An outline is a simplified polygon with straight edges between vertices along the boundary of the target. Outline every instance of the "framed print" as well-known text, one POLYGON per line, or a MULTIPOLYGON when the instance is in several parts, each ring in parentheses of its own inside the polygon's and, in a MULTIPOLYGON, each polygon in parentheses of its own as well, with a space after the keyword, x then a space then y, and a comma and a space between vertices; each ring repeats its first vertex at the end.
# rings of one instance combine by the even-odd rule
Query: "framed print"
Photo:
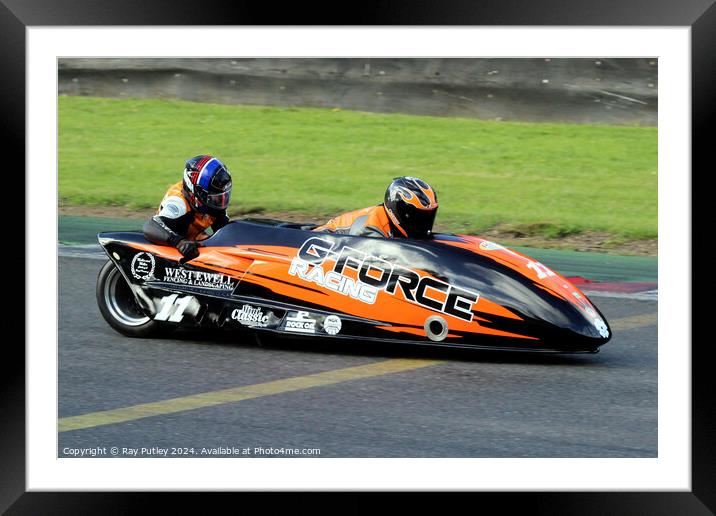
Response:
POLYGON ((18 514, 140 507, 152 494, 130 498, 119 491, 468 491, 495 498, 509 509, 586 513, 709 514, 714 508, 713 404, 709 346, 692 339, 692 259, 691 168, 706 152, 706 129, 712 125, 716 9, 709 0, 664 5, 617 2, 599 8, 555 1, 519 6, 457 3, 366 6, 357 23, 268 12, 256 7, 153 3, 135 11, 129 5, 2 2, 0 11, 8 149, 25 158, 26 350, 8 346, 3 378, 0 508, 18 514), (507 353, 503 347, 525 349, 524 339, 541 343, 540 351, 581 352, 577 355, 507 353), (391 211, 392 201, 425 198, 427 203, 410 211, 391 211), (467 349, 476 324, 486 351, 467 349), (158 221, 168 241, 151 240, 150 221, 158 221), (385 227, 365 213, 349 215, 378 205, 385 227), (183 230, 171 224, 186 212, 195 217, 183 230), (581 336, 562 339, 567 318, 581 336), (174 323, 170 338, 155 338, 141 328, 165 332, 174 323), (436 209, 421 235, 422 209, 436 209), (350 233, 364 223, 381 235, 350 233), (238 347, 226 329, 248 336, 238 347), (400 176, 400 195, 384 194, 400 176), (215 337, 196 333, 210 321, 215 337))

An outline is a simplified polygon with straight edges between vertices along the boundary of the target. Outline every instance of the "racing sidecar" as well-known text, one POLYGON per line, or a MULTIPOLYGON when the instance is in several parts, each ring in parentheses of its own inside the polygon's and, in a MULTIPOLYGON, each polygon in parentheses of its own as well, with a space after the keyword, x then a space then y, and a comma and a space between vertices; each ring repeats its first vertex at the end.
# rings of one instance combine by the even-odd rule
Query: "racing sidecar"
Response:
POLYGON ((476 236, 437 234, 426 240, 368 238, 312 231, 312 227, 266 219, 246 219, 232 222, 204 241, 198 257, 184 264, 177 249, 149 243, 140 232, 99 233, 98 238, 109 259, 98 276, 97 299, 100 311, 111 327, 128 336, 147 337, 180 326, 206 326, 332 339, 358 339, 381 342, 395 341, 456 347, 563 352, 595 352, 612 337, 605 318, 586 296, 562 276, 529 257, 476 236))

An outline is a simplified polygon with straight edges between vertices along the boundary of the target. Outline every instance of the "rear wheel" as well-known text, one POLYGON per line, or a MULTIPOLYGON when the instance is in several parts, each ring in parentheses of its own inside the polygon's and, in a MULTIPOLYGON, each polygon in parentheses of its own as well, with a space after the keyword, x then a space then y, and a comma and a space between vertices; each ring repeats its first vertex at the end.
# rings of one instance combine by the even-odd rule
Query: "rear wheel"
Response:
POLYGON ((108 261, 101 270, 98 276, 96 294, 97 301, 100 312, 109 325, 120 333, 130 337, 147 337, 159 335, 167 329, 165 324, 153 320, 147 316, 137 302, 127 282, 113 262, 108 261))

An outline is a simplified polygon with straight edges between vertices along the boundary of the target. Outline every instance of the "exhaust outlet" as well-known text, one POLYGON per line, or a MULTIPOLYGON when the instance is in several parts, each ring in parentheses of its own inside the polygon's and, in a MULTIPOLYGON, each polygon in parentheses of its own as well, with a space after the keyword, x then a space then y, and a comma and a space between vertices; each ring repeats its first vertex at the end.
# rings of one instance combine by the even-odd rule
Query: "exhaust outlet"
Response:
POLYGON ((427 336, 430 340, 438 342, 444 340, 448 333, 448 325, 444 318, 437 316, 432 316, 427 318, 424 325, 424 329, 427 336))

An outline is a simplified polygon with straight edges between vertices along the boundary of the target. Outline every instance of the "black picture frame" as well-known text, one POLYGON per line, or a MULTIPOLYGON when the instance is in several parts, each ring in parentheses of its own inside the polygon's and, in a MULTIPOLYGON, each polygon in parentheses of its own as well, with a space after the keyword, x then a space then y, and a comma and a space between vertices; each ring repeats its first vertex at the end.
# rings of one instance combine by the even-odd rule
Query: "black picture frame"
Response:
MULTIPOLYGON (((168 0, 141 1, 73 0, 0 0, 0 60, 3 72, 1 103, 6 135, 3 144, 6 153, 24 161, 25 122, 25 30, 30 26, 139 25, 360 25, 520 25, 689 26, 692 34, 692 170, 707 162, 707 148, 713 145, 708 130, 716 121, 716 60, 713 56, 716 48, 716 6, 713 0, 603 0, 599 2, 580 0, 548 0, 530 1, 510 0, 471 2, 467 0, 366 2, 353 4, 348 17, 345 10, 327 9, 319 4, 287 3, 279 8, 270 4, 238 0, 231 2, 211 0, 175 2, 168 0)), ((716 408, 709 395, 715 391, 712 369, 712 344, 706 340, 692 344, 692 488, 691 492, 586 493, 480 493, 481 503, 498 503, 502 511, 528 511, 533 514, 664 514, 713 514, 716 509, 716 408)), ((0 441, 0 513, 8 509, 8 514, 92 514, 140 512, 162 495, 161 505, 168 512, 172 505, 188 510, 189 494, 71 493, 27 493, 25 487, 25 352, 18 346, 6 345, 0 365, 0 419, 2 426, 0 441)), ((696 319, 706 309, 689 299, 696 319)), ((701 222, 693 218, 693 234, 709 234, 699 231, 701 222)), ((692 250, 683 250, 691 253, 694 270, 700 256, 692 250)))

